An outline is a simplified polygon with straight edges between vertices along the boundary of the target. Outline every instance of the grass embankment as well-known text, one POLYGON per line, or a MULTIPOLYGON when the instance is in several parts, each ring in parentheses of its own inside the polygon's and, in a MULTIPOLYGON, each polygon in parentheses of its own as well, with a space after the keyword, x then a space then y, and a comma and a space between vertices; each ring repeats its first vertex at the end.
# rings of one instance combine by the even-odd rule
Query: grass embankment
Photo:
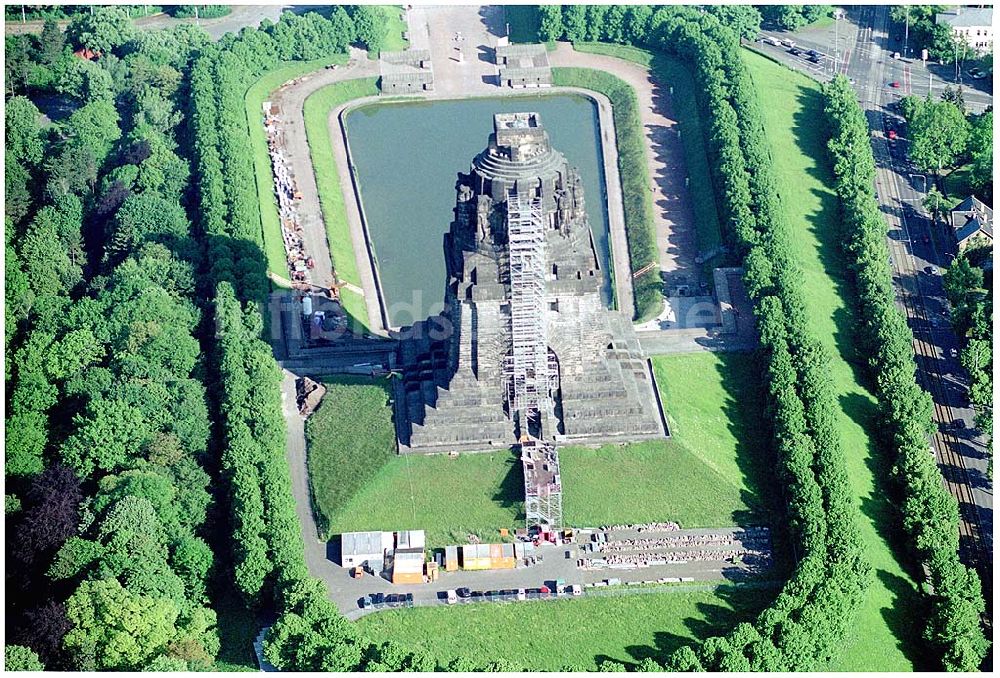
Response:
MULTIPOLYGON (((307 98, 304 105, 304 119, 309 147, 332 260, 338 277, 360 287, 360 278, 356 263, 350 230, 347 219, 343 195, 334 157, 328 121, 331 110, 349 100, 377 95, 376 78, 362 78, 336 83, 320 89, 307 98)), ((341 298, 346 312, 357 325, 368 328, 368 318, 365 300, 358 294, 348 289, 341 289, 341 298)))
POLYGON ((322 380, 328 390, 320 406, 306 422, 307 458, 312 500, 321 533, 327 533, 331 517, 337 515, 357 492, 378 473, 382 466, 396 455, 395 433, 388 404, 390 394, 386 381, 359 377, 339 377, 322 380))
MULTIPOLYGON (((766 450, 759 438, 760 403, 754 368, 745 357, 705 353, 655 358, 655 367, 674 435, 673 439, 591 449, 566 447, 559 451, 563 476, 565 521, 574 526, 595 526, 612 523, 674 520, 689 528, 769 522, 769 505, 761 489, 770 482, 766 450)), ((391 413, 379 386, 340 388, 379 390, 374 396, 344 395, 332 388, 325 403, 309 421, 310 465, 316 502, 330 534, 356 530, 416 528, 428 530, 428 540, 437 544, 462 542, 470 532, 492 540, 500 527, 519 527, 523 519, 522 472, 514 454, 504 451, 477 454, 393 457, 391 450, 391 413), (375 444, 372 430, 385 431, 386 442, 375 444)))
POLYGON ((631 664, 649 656, 661 660, 673 650, 696 639, 725 633, 739 622, 751 619, 771 601, 774 589, 724 585, 707 591, 678 586, 673 591, 615 597, 597 596, 568 600, 466 605, 455 607, 424 607, 369 615, 356 622, 369 637, 393 639, 410 648, 425 648, 440 657, 463 655, 485 661, 504 658, 530 669, 555 672, 568 665, 576 669, 594 670, 605 658, 631 664))
MULTIPOLYGON (((636 63, 648 69, 657 81, 673 90, 671 101, 673 105, 673 113, 680 129, 689 181, 688 189, 692 201, 699 252, 712 251, 721 244, 721 231, 711 179, 710 167, 706 152, 702 127, 696 100, 695 84, 690 73, 681 61, 673 57, 630 46, 605 43, 576 43, 572 46, 577 51, 611 56, 636 63)), ((704 266, 710 281, 712 263, 707 261, 704 266)))
MULTIPOLYGON (((379 7, 383 14, 386 27, 386 36, 380 51, 400 51, 409 48, 409 41, 403 37, 408 29, 404 16, 404 11, 402 6, 394 5, 388 5, 379 7)), ((378 58, 374 53, 368 56, 373 59, 378 58)))
POLYGON ((249 135, 253 151, 253 159, 261 217, 264 245, 269 271, 288 280, 289 274, 281 230, 277 202, 274 192, 273 173, 263 121, 262 103, 269 100, 276 89, 289 80, 323 68, 330 64, 343 64, 347 62, 346 54, 307 62, 285 62, 263 75, 248 88, 245 99, 249 135))
POLYGON ((884 454, 875 446, 874 435, 877 425, 875 399, 858 379, 865 360, 856 352, 853 311, 847 300, 852 293, 840 249, 837 198, 832 189, 833 176, 826 162, 826 139, 821 94, 818 83, 746 50, 744 55, 760 94, 766 131, 783 209, 794 236, 790 241, 802 275, 810 329, 832 354, 828 372, 840 405, 839 428, 851 482, 859 500, 862 515, 861 528, 868 559, 877 574, 843 647, 841 655, 826 669, 834 671, 913 670, 913 658, 919 639, 919 604, 915 584, 891 545, 898 519, 888 499, 887 477, 890 472, 884 454))
POLYGON ((564 492, 564 512, 567 523, 579 526, 595 526, 612 523, 674 520, 686 527, 708 527, 767 521, 767 512, 760 488, 768 485, 767 439, 761 437, 761 403, 756 371, 747 356, 706 353, 654 357, 654 368, 673 437, 669 440, 610 445, 597 449, 567 447, 560 451, 564 492))
MULTIPOLYGON (((558 67, 552 69, 554 84, 558 86, 577 87, 598 92, 608 97, 612 104, 623 199, 625 228, 627 237, 630 267, 633 274, 658 261, 653 224, 653 210, 651 184, 644 149, 644 142, 637 98, 634 89, 616 76, 595 69, 558 67)), ((635 317, 639 321, 655 317, 663 308, 662 284, 658 267, 654 266, 632 282, 636 308, 635 317)))

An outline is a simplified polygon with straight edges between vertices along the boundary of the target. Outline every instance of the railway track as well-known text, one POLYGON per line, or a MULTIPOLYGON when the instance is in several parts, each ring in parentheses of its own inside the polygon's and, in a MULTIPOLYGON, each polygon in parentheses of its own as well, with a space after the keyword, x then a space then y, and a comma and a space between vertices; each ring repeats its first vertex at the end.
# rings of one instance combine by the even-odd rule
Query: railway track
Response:
MULTIPOLYGON (((919 379, 932 397, 935 423, 939 426, 931 440, 932 448, 942 473, 946 487, 959 503, 959 553, 963 562, 979 570, 987 600, 991 597, 992 575, 992 557, 983 544, 979 514, 971 487, 971 479, 960 451, 962 442, 951 429, 956 417, 948 398, 947 387, 938 371, 931 369, 918 369, 919 379)), ((895 287, 897 302, 906 314, 914 336, 914 349, 917 357, 932 361, 939 357, 934 337, 934 321, 927 309, 927 299, 917 278, 921 274, 905 245, 913 242, 908 222, 898 173, 892 171, 893 159, 888 147, 884 116, 879 115, 882 138, 875 138, 876 157, 880 162, 877 172, 882 190, 889 188, 890 197, 895 201, 890 213, 904 236, 903 240, 888 238, 893 271, 899 283, 895 287)))

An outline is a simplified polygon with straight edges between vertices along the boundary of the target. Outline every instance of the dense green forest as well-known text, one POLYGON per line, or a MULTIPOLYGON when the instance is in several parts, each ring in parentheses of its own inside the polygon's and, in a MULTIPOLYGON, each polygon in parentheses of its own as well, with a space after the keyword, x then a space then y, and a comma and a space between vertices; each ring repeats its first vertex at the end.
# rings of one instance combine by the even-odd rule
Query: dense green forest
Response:
MULTIPOLYGON (((328 17, 290 14, 214 46, 201 28, 184 25, 161 31, 137 31, 125 8, 67 9, 68 26, 47 20, 40 35, 6 36, 6 141, 6 471, 8 668, 159 670, 215 669, 220 647, 216 601, 233 583, 233 561, 250 611, 265 610, 274 602, 245 581, 268 577, 272 560, 284 565, 276 548, 252 562, 242 536, 240 474, 253 473, 271 510, 266 529, 294 562, 302 550, 290 494, 282 492, 283 443, 256 469, 244 463, 247 404, 272 414, 270 432, 282 433, 279 402, 246 403, 261 392, 245 378, 275 379, 277 369, 261 336, 261 309, 267 290, 257 217, 242 210, 247 199, 256 205, 255 185, 241 173, 250 163, 238 133, 217 138, 226 186, 208 184, 201 145, 208 110, 232 130, 239 129, 248 77, 283 59, 312 58, 344 51, 356 38, 353 19, 342 7, 328 17), (212 84, 212 101, 201 111, 190 105, 205 74, 212 84), (237 229, 211 219, 219 214, 247 220, 237 229), (281 522, 273 506, 284 501, 292 521, 281 522), (237 298, 252 302, 244 312, 237 298)), ((264 426, 254 417, 254 435, 264 426)), ((350 8, 355 17, 370 10, 350 8)))

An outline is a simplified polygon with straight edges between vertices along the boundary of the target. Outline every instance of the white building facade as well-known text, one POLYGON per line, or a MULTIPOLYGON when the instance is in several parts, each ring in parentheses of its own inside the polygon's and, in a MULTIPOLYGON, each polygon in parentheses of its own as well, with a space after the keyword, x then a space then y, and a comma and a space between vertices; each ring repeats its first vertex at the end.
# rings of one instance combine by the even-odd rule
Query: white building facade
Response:
POLYGON ((965 43, 978 54, 983 54, 992 50, 993 42, 992 7, 960 7, 936 14, 936 23, 950 26, 953 35, 956 39, 965 43))

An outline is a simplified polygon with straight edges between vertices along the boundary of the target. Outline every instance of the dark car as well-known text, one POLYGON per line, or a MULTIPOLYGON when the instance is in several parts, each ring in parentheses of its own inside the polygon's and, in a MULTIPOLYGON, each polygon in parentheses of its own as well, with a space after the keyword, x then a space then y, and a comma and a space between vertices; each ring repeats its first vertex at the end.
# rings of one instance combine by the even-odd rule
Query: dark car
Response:
POLYGON ((802 54, 801 50, 795 47, 793 47, 788 50, 788 53, 794 56, 798 56, 802 54))
POLYGON ((901 83, 897 81, 893 81, 888 83, 888 86, 892 88, 899 88, 901 87, 901 83))
POLYGON ((812 63, 816 64, 820 63, 821 59, 819 56, 815 55, 810 55, 807 60, 812 63))
POLYGON ((375 609, 380 609, 384 606, 385 602, 385 595, 382 593, 372 594, 372 603, 375 609))
POLYGON ((414 607, 414 597, 412 593, 406 593, 404 600, 404 607, 414 607))
POLYGON ((472 591, 470 597, 470 598, 474 600, 478 599, 480 600, 484 597, 484 593, 481 591, 472 591))
POLYGON ((372 607, 372 602, 370 596, 364 596, 358 599, 359 608, 364 609, 368 609, 372 607))
POLYGON ((464 587, 456 589, 456 593, 459 598, 468 598, 472 596, 472 591, 468 588, 464 587))
POLYGON ((809 49, 806 53, 809 57, 814 57, 819 58, 823 57, 821 53, 814 49, 809 49))
POLYGON ((498 599, 500 595, 500 592, 496 590, 490 590, 485 592, 484 597, 488 600, 492 601, 498 599))
POLYGON ((541 588, 527 588, 526 591, 526 595, 528 599, 536 599, 540 597, 541 593, 541 588))

